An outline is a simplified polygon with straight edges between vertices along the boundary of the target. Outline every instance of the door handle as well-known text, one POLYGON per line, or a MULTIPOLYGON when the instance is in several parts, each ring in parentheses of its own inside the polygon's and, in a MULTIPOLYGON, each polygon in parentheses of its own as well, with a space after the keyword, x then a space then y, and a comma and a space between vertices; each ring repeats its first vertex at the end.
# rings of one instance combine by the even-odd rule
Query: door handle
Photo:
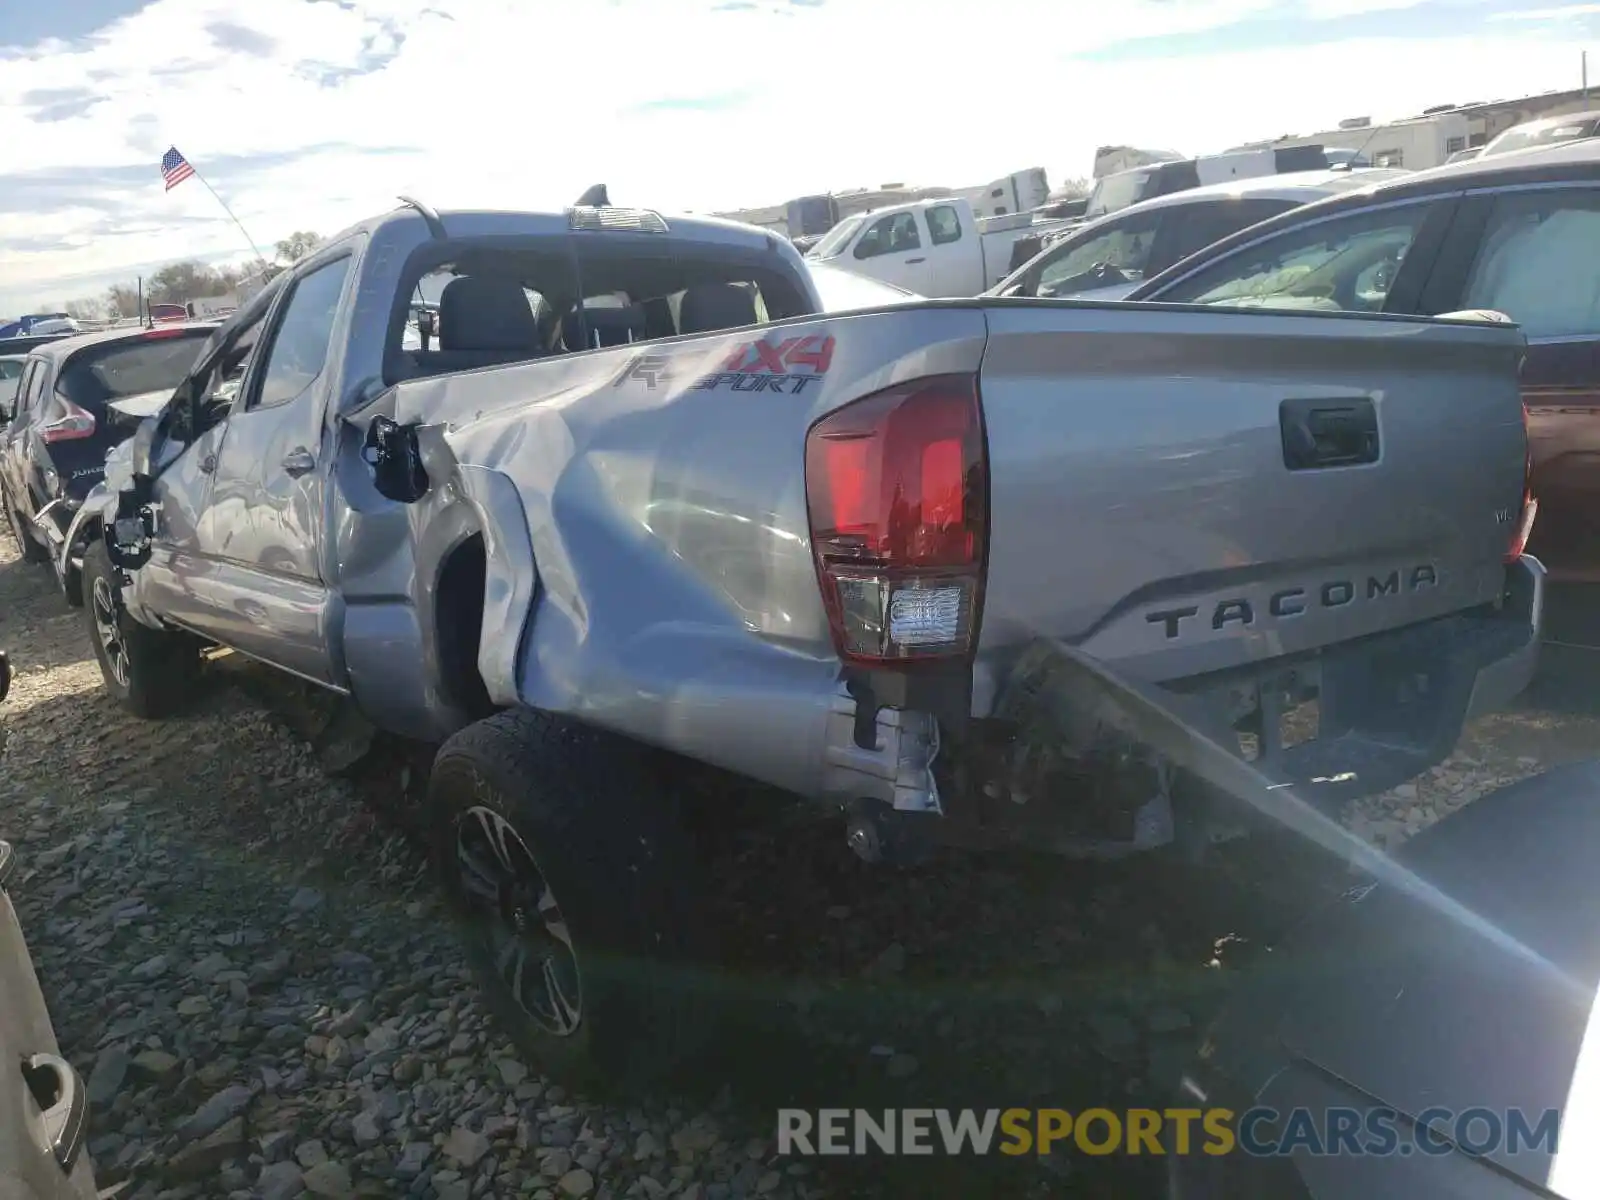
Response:
POLYGON ((906 265, 912 265, 924 263, 926 259, 925 255, 913 258, 906 259, 906 265))
POLYGON ((217 464, 217 457, 213 454, 209 454, 204 457, 199 464, 199 469, 202 473, 211 474, 215 471, 217 464))
POLYGON ((296 448, 285 455, 282 464, 283 469, 292 477, 297 477, 311 471, 315 466, 315 460, 309 451, 303 448, 296 448))
POLYGON ((1380 435, 1374 402, 1368 397, 1359 397, 1346 400, 1287 399, 1280 406, 1280 428, 1284 462, 1289 470, 1308 470, 1369 464, 1379 461, 1380 435))
POLYGON ((57 1054, 40 1053, 32 1056, 20 1065, 27 1088, 41 1111, 41 1120, 51 1153, 64 1173, 71 1173, 82 1151, 87 1129, 87 1102, 86 1087, 75 1069, 57 1054))

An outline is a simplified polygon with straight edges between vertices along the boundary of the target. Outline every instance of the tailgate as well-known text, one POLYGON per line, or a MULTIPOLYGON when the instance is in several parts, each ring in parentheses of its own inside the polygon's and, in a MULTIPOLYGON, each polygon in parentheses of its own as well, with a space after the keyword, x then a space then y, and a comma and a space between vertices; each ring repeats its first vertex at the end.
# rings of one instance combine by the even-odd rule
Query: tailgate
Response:
POLYGON ((1517 377, 1524 339, 1516 327, 1338 314, 1280 314, 1141 305, 1087 305, 987 302, 989 337, 980 376, 990 463, 990 547, 979 656, 995 669, 1035 636, 1066 639, 1135 678, 1169 681, 1323 647, 1496 601, 1505 587, 1504 555, 1520 519, 1526 449, 1517 377))

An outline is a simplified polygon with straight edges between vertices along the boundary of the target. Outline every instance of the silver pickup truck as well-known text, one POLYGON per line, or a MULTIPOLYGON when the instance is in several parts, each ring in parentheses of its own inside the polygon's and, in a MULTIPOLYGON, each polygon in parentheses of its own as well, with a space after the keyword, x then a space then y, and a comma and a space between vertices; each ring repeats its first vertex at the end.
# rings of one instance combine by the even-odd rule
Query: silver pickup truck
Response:
POLYGON ((1173 706, 1326 806, 1403 781, 1448 754, 1465 720, 1521 691, 1536 665, 1543 570, 1524 554, 1527 455, 1516 327, 1484 322, 1008 300, 921 302, 829 315, 793 247, 757 228, 604 206, 547 215, 433 211, 414 202, 339 235, 231 317, 167 407, 112 457, 104 488, 79 512, 58 565, 64 581, 78 579, 107 687, 134 712, 155 717, 185 700, 203 647, 220 644, 346 696, 376 727, 442 745, 428 787, 435 848, 492 997, 542 1055, 638 1066, 691 1045, 695 1005, 666 1001, 668 969, 703 950, 676 772, 709 769, 842 814, 849 844, 866 859, 909 858, 934 838, 1107 854, 1181 841, 1213 804, 1082 683, 1085 663, 1173 706), (443 283, 420 349, 402 345, 413 302, 443 283))

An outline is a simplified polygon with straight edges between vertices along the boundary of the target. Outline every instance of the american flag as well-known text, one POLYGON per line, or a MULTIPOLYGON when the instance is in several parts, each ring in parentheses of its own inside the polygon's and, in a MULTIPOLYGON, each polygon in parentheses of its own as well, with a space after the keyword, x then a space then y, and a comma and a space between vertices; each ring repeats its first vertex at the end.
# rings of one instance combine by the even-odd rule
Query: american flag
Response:
POLYGON ((174 187, 195 174, 194 169, 175 147, 170 147, 161 160, 161 173, 165 183, 165 190, 169 191, 174 187))

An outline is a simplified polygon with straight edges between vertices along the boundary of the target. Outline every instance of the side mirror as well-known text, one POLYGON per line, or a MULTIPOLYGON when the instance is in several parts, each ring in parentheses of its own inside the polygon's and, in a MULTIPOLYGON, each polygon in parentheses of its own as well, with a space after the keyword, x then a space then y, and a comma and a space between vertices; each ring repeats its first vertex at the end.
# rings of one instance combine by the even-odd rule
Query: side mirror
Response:
POLYGON ((424 468, 415 426, 399 424, 390 418, 380 415, 374 417, 368 427, 363 449, 363 457, 373 471, 374 485, 381 495, 400 503, 414 503, 425 495, 429 488, 429 481, 424 468))
POLYGON ((436 338, 438 334, 438 314, 432 309, 421 309, 418 314, 417 322, 419 333, 424 337, 431 339, 436 338))

